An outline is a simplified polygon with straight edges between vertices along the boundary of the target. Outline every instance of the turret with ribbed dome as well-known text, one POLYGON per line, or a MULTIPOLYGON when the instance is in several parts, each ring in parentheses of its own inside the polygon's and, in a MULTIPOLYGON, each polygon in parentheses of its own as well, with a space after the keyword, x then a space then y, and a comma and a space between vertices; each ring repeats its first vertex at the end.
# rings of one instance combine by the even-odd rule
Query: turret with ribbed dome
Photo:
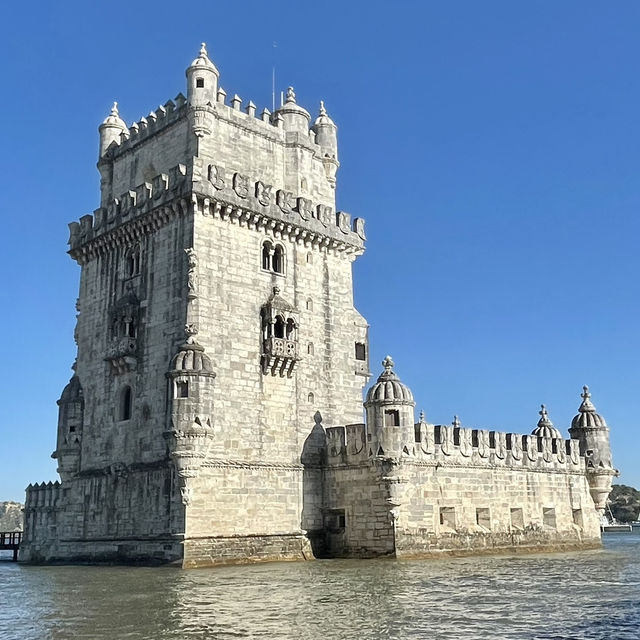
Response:
POLYGON ((558 439, 562 438, 560 431, 555 427, 549 418, 547 410, 544 404, 542 404, 539 413, 541 417, 538 422, 536 428, 532 431, 532 435, 539 437, 545 438, 558 439))
POLYGON ((210 359, 201 345, 196 342, 195 337, 197 330, 193 325, 186 325, 187 338, 172 359, 170 369, 167 374, 168 384, 168 395, 170 404, 168 429, 164 434, 169 446, 169 454, 177 469, 182 500, 184 504, 189 504, 192 491, 191 483, 198 475, 201 466, 212 444, 213 432, 213 385, 215 376, 210 359))
POLYGON ((391 457, 412 454, 414 450, 415 435, 414 428, 414 412, 415 402, 411 391, 399 378, 393 369, 394 363, 389 355, 382 362, 384 369, 373 386, 368 391, 364 405, 366 410, 367 422, 367 430, 370 437, 370 454, 391 457))
POLYGON ((591 495, 597 510, 602 514, 606 506, 606 501, 611 490, 612 480, 619 472, 613 468, 609 436, 609 429, 604 418, 598 414, 591 400, 591 394, 588 387, 583 386, 582 401, 579 407, 577 415, 573 418, 569 432, 572 439, 577 439, 580 444, 580 452, 586 459, 586 471, 591 495))

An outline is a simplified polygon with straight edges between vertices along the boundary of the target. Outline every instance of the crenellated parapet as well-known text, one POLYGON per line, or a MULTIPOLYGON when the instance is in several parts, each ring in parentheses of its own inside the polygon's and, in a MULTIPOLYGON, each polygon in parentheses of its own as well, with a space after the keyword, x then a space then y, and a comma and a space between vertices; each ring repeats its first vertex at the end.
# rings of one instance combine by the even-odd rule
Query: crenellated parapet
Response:
MULTIPOLYGON (((549 438, 488 430, 466 428, 452 425, 434 425, 421 421, 414 425, 415 438, 412 446, 404 448, 396 460, 400 464, 404 463, 446 466, 460 466, 550 471, 573 473, 584 473, 585 459, 580 454, 578 441, 559 438, 549 438)), ((373 459, 387 458, 387 454, 376 454, 364 424, 331 427, 326 429, 327 465, 332 466, 357 464, 373 459)))
POLYGON ((110 249, 114 246, 124 246, 132 244, 151 231, 164 225, 170 219, 177 215, 184 215, 189 209, 188 193, 190 184, 186 165, 180 164, 174 167, 166 174, 159 174, 150 181, 143 183, 113 199, 108 206, 96 209, 93 213, 81 217, 79 221, 70 223, 69 254, 80 263, 84 263, 94 255, 110 249))

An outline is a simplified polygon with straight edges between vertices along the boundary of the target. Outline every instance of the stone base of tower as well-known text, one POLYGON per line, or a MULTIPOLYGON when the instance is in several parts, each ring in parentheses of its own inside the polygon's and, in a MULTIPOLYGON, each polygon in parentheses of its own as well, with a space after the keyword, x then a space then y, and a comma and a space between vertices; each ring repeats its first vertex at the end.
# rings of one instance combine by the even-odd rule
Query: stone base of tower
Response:
POLYGON ((183 555, 183 543, 181 539, 159 538, 153 540, 137 539, 99 540, 44 540, 20 546, 18 561, 25 564, 78 564, 141 565, 149 566, 156 565, 170 565, 181 566, 183 555))
POLYGON ((417 558, 451 556, 562 552, 587 550, 602 548, 601 537, 584 537, 576 532, 572 533, 551 533, 533 530, 516 533, 507 533, 493 532, 484 534, 480 533, 469 533, 449 534, 442 536, 419 532, 397 531, 395 556, 399 558, 417 558))
POLYGON ((196 568, 216 566, 228 564, 240 564, 273 561, 289 561, 312 560, 314 556, 309 538, 301 532, 286 534, 221 536, 202 537, 186 539, 184 545, 184 556, 182 564, 183 568, 196 568))

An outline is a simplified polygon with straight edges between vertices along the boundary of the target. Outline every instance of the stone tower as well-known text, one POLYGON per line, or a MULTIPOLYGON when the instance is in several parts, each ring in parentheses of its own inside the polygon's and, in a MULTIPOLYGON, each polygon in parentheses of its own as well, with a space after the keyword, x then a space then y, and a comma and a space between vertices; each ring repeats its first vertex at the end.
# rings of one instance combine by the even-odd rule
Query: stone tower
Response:
POLYGON ((612 465, 612 457, 609 439, 609 429, 604 418, 598 414, 595 407, 591 401, 591 395, 587 386, 583 386, 582 401, 578 413, 573 419, 569 431, 571 438, 578 440, 580 444, 580 453, 585 457, 586 465, 586 474, 592 499, 596 508, 601 516, 604 512, 608 496, 611 490, 613 478, 619 474, 612 465))
POLYGON ((75 375, 61 397, 57 457, 66 497, 57 519, 58 541, 55 546, 26 541, 22 559, 64 557, 64 540, 77 540, 75 555, 90 558, 149 558, 192 566, 207 563, 213 554, 224 558, 304 556, 308 533, 322 527, 320 454, 323 438, 310 437, 316 425, 362 421, 362 389, 368 377, 367 323, 352 306, 352 261, 364 251, 364 222, 336 209, 337 129, 322 104, 314 124, 289 87, 284 104, 272 114, 235 95, 228 103, 205 45, 186 71, 187 90, 127 128, 116 105, 99 128, 100 208, 70 225, 70 255, 81 267, 75 375))

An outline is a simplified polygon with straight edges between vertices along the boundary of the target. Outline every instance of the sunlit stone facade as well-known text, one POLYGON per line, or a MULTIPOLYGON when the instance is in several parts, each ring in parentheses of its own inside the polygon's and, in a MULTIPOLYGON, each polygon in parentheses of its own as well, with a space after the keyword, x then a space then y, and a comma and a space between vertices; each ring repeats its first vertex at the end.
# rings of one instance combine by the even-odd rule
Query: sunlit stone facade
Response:
POLYGON ((70 225, 70 255, 81 267, 74 374, 61 396, 55 457, 61 482, 27 488, 25 538, 20 553, 22 562, 166 562, 191 567, 232 562, 336 556, 411 555, 518 548, 569 548, 599 544, 598 509, 602 511, 613 474, 607 427, 586 396, 567 441, 552 426, 545 411, 533 435, 507 434, 415 421, 413 394, 395 375, 390 357, 363 405, 362 393, 369 376, 367 323, 353 306, 351 264, 364 250, 364 221, 336 209, 335 190, 338 164, 337 129, 322 104, 314 121, 289 89, 279 110, 257 114, 253 102, 227 96, 204 46, 187 71, 187 91, 127 128, 116 106, 100 127, 101 207, 70 225))

